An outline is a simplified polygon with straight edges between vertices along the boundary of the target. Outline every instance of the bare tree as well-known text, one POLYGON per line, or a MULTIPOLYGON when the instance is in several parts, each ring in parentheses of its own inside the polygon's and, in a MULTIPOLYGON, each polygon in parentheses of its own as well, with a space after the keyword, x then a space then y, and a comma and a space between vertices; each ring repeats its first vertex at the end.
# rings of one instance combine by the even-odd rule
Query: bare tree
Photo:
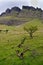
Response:
POLYGON ((24 27, 24 31, 25 29, 29 34, 31 38, 33 38, 33 34, 36 30, 37 32, 38 27, 37 29, 37 26, 32 26, 28 28, 24 27))
POLYGON ((31 51, 29 50, 31 49, 27 48, 26 49, 25 48, 23 52, 19 52, 19 50, 16 51, 17 56, 21 59, 25 58, 24 57, 24 55, 27 51, 31 51))
POLYGON ((18 46, 19 48, 22 47, 22 43, 23 45, 26 39, 26 37, 24 37, 21 42, 18 46))

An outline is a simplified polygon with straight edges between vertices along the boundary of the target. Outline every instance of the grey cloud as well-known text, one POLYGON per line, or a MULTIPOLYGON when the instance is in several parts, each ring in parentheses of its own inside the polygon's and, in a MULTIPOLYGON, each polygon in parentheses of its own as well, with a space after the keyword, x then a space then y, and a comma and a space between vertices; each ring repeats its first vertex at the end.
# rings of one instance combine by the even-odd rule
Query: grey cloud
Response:
MULTIPOLYGON (((8 8, 10 8, 16 6, 20 7, 21 9, 22 5, 27 5, 27 6, 31 5, 30 0, 15 0, 13 1, 8 1, 10 2, 6 1, 0 2, 0 13, 4 11, 8 8)), ((42 8, 43 10, 43 0, 39 0, 38 7, 42 8)))

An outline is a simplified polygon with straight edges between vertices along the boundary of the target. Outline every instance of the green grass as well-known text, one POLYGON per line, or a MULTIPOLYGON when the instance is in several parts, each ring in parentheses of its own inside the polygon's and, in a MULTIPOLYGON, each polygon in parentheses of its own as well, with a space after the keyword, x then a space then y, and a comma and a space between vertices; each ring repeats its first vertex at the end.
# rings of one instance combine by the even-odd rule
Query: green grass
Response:
POLYGON ((22 25, 18 26, 10 26, 0 25, 0 29, 2 29, 2 32, 0 32, 0 65, 43 65, 43 22, 42 24, 41 20, 37 19, 35 19, 31 21, 22 25), (29 35, 25 30, 24 32, 24 28, 23 30, 24 26, 29 27, 32 25, 37 25, 38 26, 38 30, 35 32, 33 36, 34 36, 33 39, 30 39, 29 35), (16 50, 19 49, 20 50, 20 54, 23 50, 24 49, 28 47, 31 51, 27 51, 24 55, 24 59, 21 60, 16 54, 16 50), (20 49, 16 46, 21 43, 21 41, 25 36, 26 38, 26 39, 23 45, 24 46, 20 48, 20 49), (6 34, 7 33, 3 30, 5 30, 7 29, 10 31, 6 34))

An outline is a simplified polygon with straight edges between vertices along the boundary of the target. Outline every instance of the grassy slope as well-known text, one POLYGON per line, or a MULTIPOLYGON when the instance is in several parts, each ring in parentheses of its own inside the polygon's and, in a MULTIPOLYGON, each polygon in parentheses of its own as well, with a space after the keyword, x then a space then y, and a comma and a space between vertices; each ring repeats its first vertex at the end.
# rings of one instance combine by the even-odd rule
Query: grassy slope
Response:
POLYGON ((31 18, 24 18, 13 16, 2 16, 4 17, 0 17, 0 23, 3 24, 9 25, 7 24, 11 25, 19 25, 25 23, 26 21, 30 22, 29 21, 33 19, 31 18), (8 22, 9 22, 9 23, 8 24, 8 22), (11 23, 12 23, 13 24, 11 24, 11 23))
POLYGON ((16 20, 14 19, 19 20, 25 20, 26 21, 31 19, 32 18, 27 19, 29 18, 21 18, 13 16, 2 16, 4 17, 0 17, 0 21, 7 20, 16 20))
POLYGON ((15 26, 17 27, 13 26, 10 26, 0 25, 0 29, 1 29, 4 31, 0 32, 0 65, 43 65, 43 24, 39 21, 41 20, 35 19, 33 20, 32 21, 27 23, 20 26, 15 26), (30 50, 33 50, 31 51, 29 51, 24 54, 24 59, 22 60, 18 57, 17 56, 15 50, 19 49, 17 47, 17 45, 21 43, 21 41, 23 38, 24 37, 26 36, 26 39, 24 43, 22 48, 18 50, 20 50, 20 52, 23 51, 24 48, 29 47, 30 50), (30 27, 32 25, 37 25, 38 27, 38 31, 34 33, 34 38, 32 39, 30 39, 29 34, 28 36, 28 32, 27 34, 23 29, 24 26, 26 26, 30 27), (9 32, 6 34, 5 30, 4 32, 5 29, 9 29, 9 32), (34 53, 33 54, 33 52, 34 52, 34 53))

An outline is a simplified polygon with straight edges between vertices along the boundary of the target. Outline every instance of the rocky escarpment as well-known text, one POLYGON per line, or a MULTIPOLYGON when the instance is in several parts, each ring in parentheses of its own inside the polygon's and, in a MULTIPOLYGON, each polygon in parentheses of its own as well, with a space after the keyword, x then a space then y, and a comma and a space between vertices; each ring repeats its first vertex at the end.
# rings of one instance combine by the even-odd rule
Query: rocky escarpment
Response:
POLYGON ((1 13, 0 18, 1 19, 0 21, 0 24, 5 24, 5 25, 19 25, 24 23, 28 21, 24 19, 30 19, 30 20, 35 18, 39 18, 39 19, 43 20, 43 10, 41 8, 35 8, 31 6, 22 6, 22 9, 20 9, 19 7, 12 7, 10 10, 9 8, 5 12, 1 13), (13 18, 11 18, 8 20, 6 19, 6 17, 10 16, 13 17, 13 18), (20 18, 23 18, 23 20, 20 19, 20 18), (19 18, 15 20, 15 18, 19 18), (2 19, 1 18, 2 18, 2 19), (5 19, 4 19, 5 18, 5 19), (14 19, 13 18, 14 18, 14 19), (20 19, 20 20, 19 19, 20 19))

